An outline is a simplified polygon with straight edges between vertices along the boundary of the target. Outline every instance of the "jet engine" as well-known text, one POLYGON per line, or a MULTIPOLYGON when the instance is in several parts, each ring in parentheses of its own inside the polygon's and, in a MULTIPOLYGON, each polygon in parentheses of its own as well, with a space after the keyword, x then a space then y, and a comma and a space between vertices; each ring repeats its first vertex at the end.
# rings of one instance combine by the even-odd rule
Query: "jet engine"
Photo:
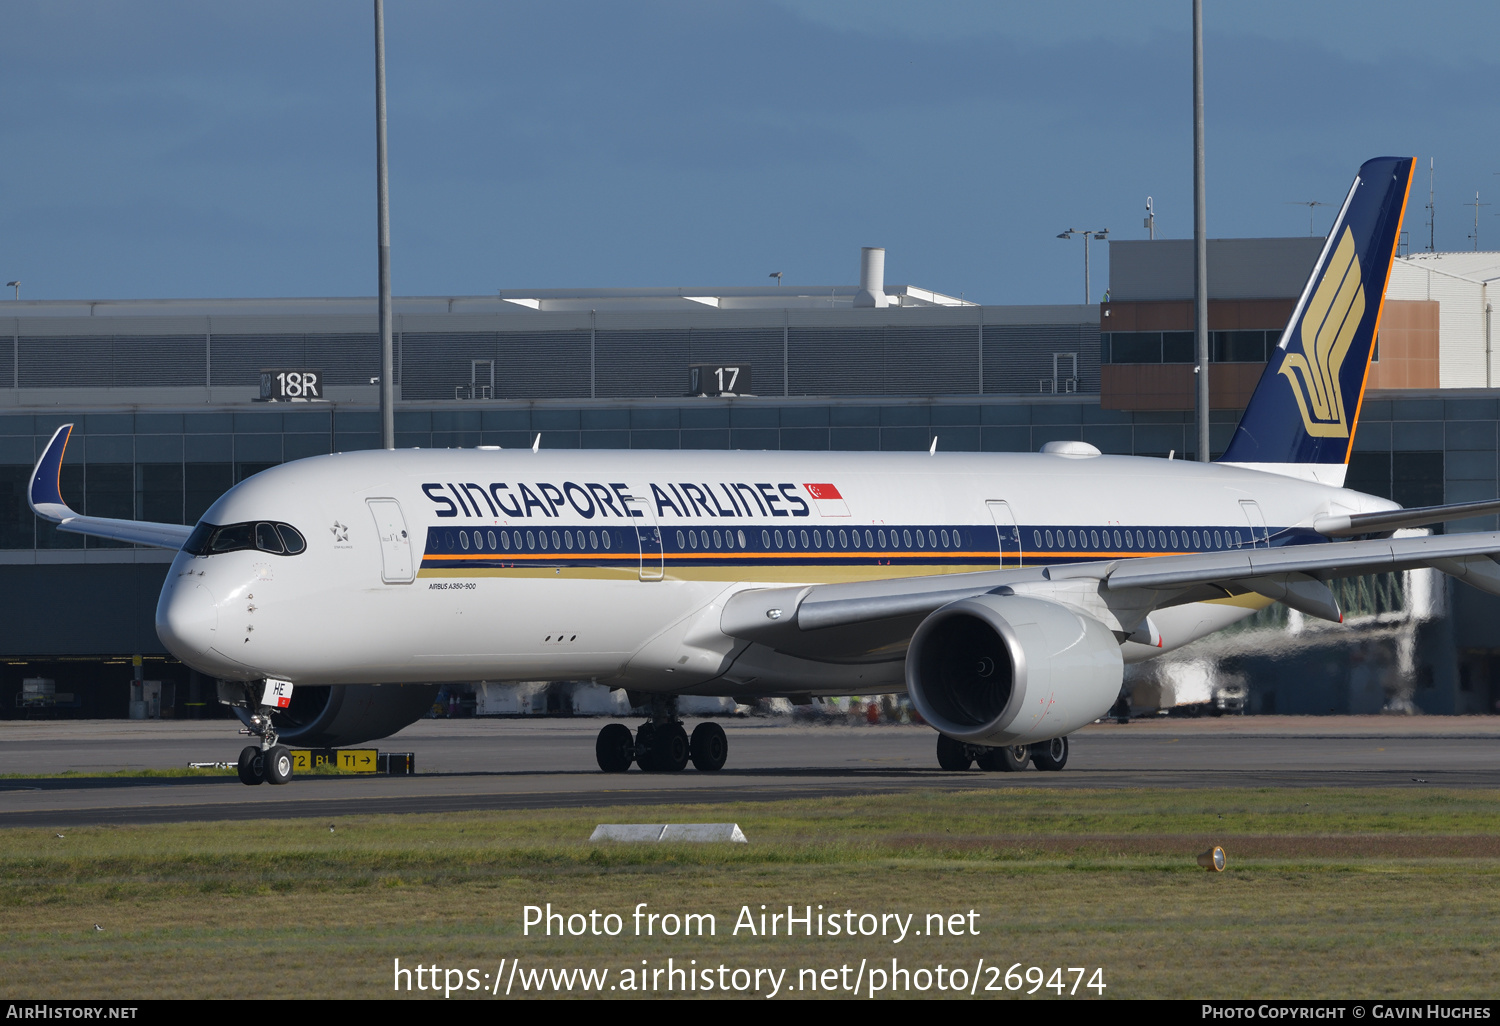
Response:
MULTIPOLYGON (((296 686, 289 707, 274 713, 272 718, 280 743, 300 747, 343 747, 387 737, 419 719, 432 706, 440 686, 436 684, 353 684, 328 686, 296 686)), ((249 711, 235 705, 236 714, 248 725, 249 711)))
POLYGON ((988 594, 951 603, 932 612, 914 632, 906 660, 906 680, 911 701, 928 723, 944 734, 970 744, 993 746, 1027 744, 1062 736, 1104 715, 1118 698, 1124 673, 1120 646, 1113 633, 1096 619, 1059 603, 1020 596, 988 594))

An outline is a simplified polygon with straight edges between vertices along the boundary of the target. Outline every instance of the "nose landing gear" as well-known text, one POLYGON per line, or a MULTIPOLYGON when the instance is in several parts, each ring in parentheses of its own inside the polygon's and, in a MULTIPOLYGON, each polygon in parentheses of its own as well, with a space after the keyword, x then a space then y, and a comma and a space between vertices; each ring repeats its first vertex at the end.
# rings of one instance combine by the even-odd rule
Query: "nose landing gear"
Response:
POLYGON ((596 760, 601 771, 615 773, 628 771, 633 761, 644 772, 679 772, 691 761, 698 771, 711 772, 721 769, 727 760, 727 737, 720 725, 710 722, 699 723, 690 738, 676 713, 676 697, 653 695, 651 699, 652 719, 638 727, 633 739, 629 728, 621 724, 611 723, 602 728, 596 740, 596 760))
POLYGON ((261 783, 286 784, 293 778, 293 763, 290 750, 280 743, 271 717, 276 707, 261 703, 277 694, 282 701, 288 701, 293 686, 287 681, 262 680, 245 683, 219 681, 219 700, 243 710, 241 717, 246 725, 238 732, 260 739, 260 745, 249 745, 241 751, 237 764, 238 776, 242 783, 253 786, 261 783))

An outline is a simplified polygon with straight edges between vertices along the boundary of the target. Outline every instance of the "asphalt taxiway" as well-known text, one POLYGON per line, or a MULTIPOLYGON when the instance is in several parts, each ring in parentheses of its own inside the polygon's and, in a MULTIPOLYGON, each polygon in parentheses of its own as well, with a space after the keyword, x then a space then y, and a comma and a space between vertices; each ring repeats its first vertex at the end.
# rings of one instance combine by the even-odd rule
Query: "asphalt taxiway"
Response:
POLYGON ((183 767, 190 762, 233 760, 244 743, 232 721, 165 721, 0 722, 0 826, 49 826, 580 806, 751 801, 817 796, 980 788, 1033 787, 1500 787, 1500 717, 1232 717, 1197 720, 1170 719, 1094 724, 1073 735, 1069 765, 1060 773, 945 772, 936 766, 934 732, 923 726, 810 724, 776 719, 723 720, 730 742, 729 764, 720 772, 602 774, 594 764, 593 741, 603 719, 424 720, 372 746, 415 753, 415 777, 303 776, 282 787, 246 787, 232 777, 104 777, 112 771, 183 767))

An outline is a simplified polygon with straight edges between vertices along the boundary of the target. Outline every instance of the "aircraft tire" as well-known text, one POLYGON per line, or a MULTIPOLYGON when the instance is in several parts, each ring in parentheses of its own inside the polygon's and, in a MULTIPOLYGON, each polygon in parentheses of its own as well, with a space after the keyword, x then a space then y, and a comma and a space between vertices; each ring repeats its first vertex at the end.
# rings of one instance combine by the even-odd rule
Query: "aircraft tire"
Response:
POLYGON ((261 749, 255 746, 246 746, 240 753, 237 766, 239 778, 244 785, 257 785, 263 783, 265 779, 264 770, 264 761, 261 749))
POLYGON ((1061 771, 1067 763, 1070 748, 1068 737, 1060 737, 1030 745, 1032 763, 1038 771, 1061 771))
POLYGON ((685 769, 690 757, 690 742, 687 734, 681 723, 670 723, 658 728, 654 742, 655 752, 653 760, 655 770, 665 772, 676 772, 685 769))
POLYGON ((945 770, 954 771, 963 771, 969 769, 973 761, 969 754, 967 746, 943 734, 939 734, 937 741, 937 756, 940 767, 945 770))
POLYGON ((712 772, 721 770, 727 760, 727 738, 722 728, 717 723, 705 722, 699 724, 692 733, 689 746, 691 760, 696 770, 704 772, 712 772))
POLYGON ((290 750, 286 746, 276 745, 265 753, 263 761, 265 781, 274 785, 287 784, 293 777, 293 762, 290 750))
POLYGON ((987 771, 1019 772, 1025 769, 1031 760, 1031 752, 1027 745, 1012 745, 987 749, 976 761, 980 768, 987 771))
POLYGON ((596 739, 596 760, 600 769, 608 773, 626 772, 634 760, 633 756, 634 744, 629 728, 620 723, 611 723, 602 728, 596 739))

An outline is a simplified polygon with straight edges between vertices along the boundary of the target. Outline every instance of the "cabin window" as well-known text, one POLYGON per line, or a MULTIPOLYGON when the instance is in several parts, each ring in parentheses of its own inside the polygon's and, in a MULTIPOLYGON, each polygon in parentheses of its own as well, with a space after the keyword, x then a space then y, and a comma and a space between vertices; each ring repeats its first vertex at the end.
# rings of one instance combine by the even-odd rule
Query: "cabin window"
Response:
POLYGON ((536 548, 534 535, 532 531, 528 530, 526 533, 527 550, 533 550, 536 548))
POLYGON ((601 537, 602 547, 606 550, 611 549, 611 531, 606 530, 601 532, 601 537))
POLYGON ((470 546, 467 532, 459 531, 459 541, 461 549, 468 550, 470 546))
POLYGON ((762 532, 762 547, 769 550, 770 546, 770 533, 763 529, 762 532))
POLYGON ((574 539, 572 533, 568 531, 563 531, 563 539, 568 550, 572 550, 574 547, 574 539))
POLYGON ((483 538, 481 532, 476 529, 473 533, 474 546, 476 550, 483 550, 483 538))
POLYGON ((740 548, 743 549, 747 547, 747 541, 746 536, 743 530, 737 531, 737 538, 740 548))
POLYGON ((846 531, 841 528, 838 533, 839 543, 839 549, 848 549, 848 543, 846 531))

